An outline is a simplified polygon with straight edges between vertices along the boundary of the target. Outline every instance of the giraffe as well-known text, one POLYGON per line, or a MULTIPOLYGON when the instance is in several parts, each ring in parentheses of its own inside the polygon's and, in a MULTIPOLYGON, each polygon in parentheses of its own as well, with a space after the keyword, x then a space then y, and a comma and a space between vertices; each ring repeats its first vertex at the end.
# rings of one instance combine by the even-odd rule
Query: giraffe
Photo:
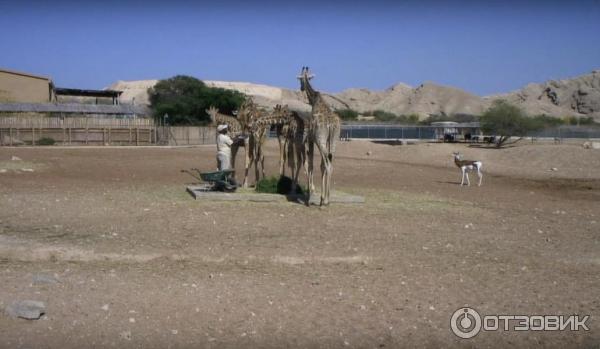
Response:
POLYGON ((299 78, 301 87, 301 91, 305 92, 312 109, 310 118, 305 126, 306 142, 306 157, 308 177, 308 196, 307 205, 309 204, 310 194, 314 187, 313 180, 313 164, 314 146, 316 146, 321 156, 321 191, 320 204, 321 206, 329 204, 331 181, 333 169, 333 158, 335 151, 335 144, 340 132, 340 117, 330 109, 319 92, 313 89, 309 81, 314 77, 309 71, 309 67, 303 67, 299 78))
POLYGON ((285 176, 286 161, 291 169, 291 175, 292 181, 291 192, 295 194, 300 169, 304 161, 304 121, 298 114, 289 110, 287 105, 284 106, 276 105, 271 113, 256 120, 256 124, 263 126, 267 129, 274 129, 277 135, 279 146, 279 172, 280 176, 285 176))
POLYGON ((244 140, 246 152, 245 171, 243 185, 244 189, 248 187, 248 173, 253 164, 255 168, 255 184, 261 179, 265 177, 265 172, 263 146, 266 139, 266 124, 257 122, 260 119, 265 117, 265 113, 258 108, 251 98, 247 98, 238 111, 238 119, 242 126, 244 134, 249 135, 244 140))

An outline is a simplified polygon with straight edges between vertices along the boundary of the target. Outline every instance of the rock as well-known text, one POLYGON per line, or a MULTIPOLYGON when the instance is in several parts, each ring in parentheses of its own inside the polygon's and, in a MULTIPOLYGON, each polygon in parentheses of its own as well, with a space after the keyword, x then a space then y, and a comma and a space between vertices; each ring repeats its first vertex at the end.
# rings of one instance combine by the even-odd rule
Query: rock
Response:
POLYGON ((131 332, 132 331, 124 331, 119 334, 119 335, 121 339, 127 340, 131 340, 132 337, 131 332))
POLYGON ((557 171, 559 170, 555 167, 554 167, 549 170, 553 171, 557 171))
POLYGON ((30 168, 22 168, 21 171, 24 172, 34 172, 34 170, 30 168))
POLYGON ((5 169, 0 169, 0 173, 7 173, 7 170, 5 169))
POLYGON ((109 304, 105 304, 100 308, 104 311, 108 311, 109 309, 109 304))
POLYGON ((33 284, 54 284, 59 283, 59 280, 55 277, 51 275, 41 274, 37 274, 33 275, 32 280, 33 284))
POLYGON ((42 301, 26 300, 21 301, 16 301, 7 306, 5 310, 8 315, 15 318, 21 318, 31 320, 36 320, 40 318, 45 312, 45 305, 42 301))
POLYGON ((596 150, 600 149, 600 142, 591 142, 591 147, 592 149, 596 149, 596 150))
POLYGON ((367 151, 366 154, 367 156, 371 156, 372 155, 372 151, 367 151))
POLYGON ((13 161, 22 161, 22 159, 16 156, 12 156, 11 159, 13 161))

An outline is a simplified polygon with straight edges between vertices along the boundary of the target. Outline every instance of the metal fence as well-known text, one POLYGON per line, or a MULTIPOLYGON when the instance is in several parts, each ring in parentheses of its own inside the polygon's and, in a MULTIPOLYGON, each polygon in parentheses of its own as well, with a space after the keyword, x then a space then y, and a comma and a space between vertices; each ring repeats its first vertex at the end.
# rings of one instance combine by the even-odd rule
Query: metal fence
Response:
POLYGON ((341 139, 414 139, 436 139, 436 128, 429 126, 408 126, 386 125, 342 125, 340 135, 341 139))
MULTIPOLYGON (((365 124, 361 125, 351 124, 353 125, 342 125, 340 135, 341 139, 410 139, 433 140, 444 138, 439 127, 427 126, 411 126, 389 125, 369 125, 365 124)), ((528 133, 526 137, 541 138, 555 138, 564 139, 568 138, 587 139, 600 138, 600 127, 578 126, 560 126, 562 127, 550 128, 528 133)))
POLYGON ((600 128, 596 127, 576 126, 560 126, 562 127, 544 129, 539 131, 531 132, 527 135, 530 137, 539 138, 551 138, 566 139, 570 138, 583 139, 587 139, 600 138, 600 128))

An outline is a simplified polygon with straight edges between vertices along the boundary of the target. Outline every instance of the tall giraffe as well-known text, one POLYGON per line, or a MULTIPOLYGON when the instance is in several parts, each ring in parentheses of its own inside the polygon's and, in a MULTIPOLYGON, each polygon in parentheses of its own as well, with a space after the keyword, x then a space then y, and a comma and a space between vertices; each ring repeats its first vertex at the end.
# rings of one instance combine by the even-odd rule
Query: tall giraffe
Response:
POLYGON ((310 200, 310 194, 314 187, 313 180, 313 164, 314 146, 316 145, 321 157, 321 191, 320 204, 321 206, 329 204, 331 181, 333 169, 333 158, 335 151, 335 145, 340 133, 340 119, 338 115, 331 110, 324 100, 320 93, 312 88, 310 81, 314 76, 309 71, 309 67, 303 67, 299 78, 302 91, 306 93, 308 100, 312 107, 311 117, 305 126, 306 140, 306 159, 307 163, 309 200, 310 200))

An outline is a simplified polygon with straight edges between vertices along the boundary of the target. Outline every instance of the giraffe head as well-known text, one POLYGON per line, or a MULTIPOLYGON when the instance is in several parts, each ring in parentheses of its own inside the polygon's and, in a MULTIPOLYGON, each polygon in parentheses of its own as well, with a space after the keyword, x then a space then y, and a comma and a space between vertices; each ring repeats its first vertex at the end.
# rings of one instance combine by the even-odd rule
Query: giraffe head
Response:
POLYGON ((303 66, 300 75, 296 77, 300 80, 301 90, 303 92, 310 88, 310 84, 309 81, 315 76, 309 72, 309 67, 305 66, 304 68, 303 66))
POLYGON ((205 112, 209 115, 212 122, 213 123, 217 122, 216 121, 216 115, 217 115, 219 110, 214 106, 210 106, 210 108, 205 110, 205 112))
POLYGON ((290 114, 289 110, 287 105, 283 106, 282 106, 279 104, 278 104, 274 107, 273 111, 273 115, 278 118, 287 118, 290 114))

